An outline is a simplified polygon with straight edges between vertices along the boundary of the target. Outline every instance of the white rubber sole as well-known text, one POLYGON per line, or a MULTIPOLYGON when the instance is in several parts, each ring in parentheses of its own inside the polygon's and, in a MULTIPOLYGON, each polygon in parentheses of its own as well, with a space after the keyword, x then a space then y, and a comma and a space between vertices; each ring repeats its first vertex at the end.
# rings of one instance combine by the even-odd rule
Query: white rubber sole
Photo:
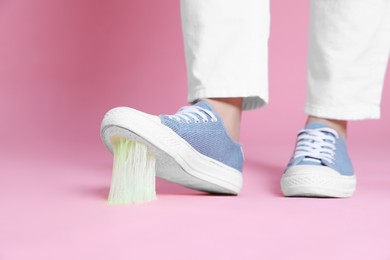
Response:
POLYGON ((115 136, 122 136, 131 140, 140 141, 146 145, 151 153, 156 157, 156 174, 157 176, 193 189, 211 193, 224 194, 238 194, 241 190, 243 181, 241 173, 235 169, 202 154, 198 152, 188 143, 169 128, 162 124, 157 116, 153 116, 127 107, 118 107, 107 112, 101 124, 101 134, 102 140, 106 147, 112 152, 111 138, 115 136))
POLYGON ((345 176, 341 175, 329 167, 306 165, 291 166, 283 176, 281 180, 281 186, 284 196, 321 197, 343 198, 352 196, 356 188, 356 176, 345 176))

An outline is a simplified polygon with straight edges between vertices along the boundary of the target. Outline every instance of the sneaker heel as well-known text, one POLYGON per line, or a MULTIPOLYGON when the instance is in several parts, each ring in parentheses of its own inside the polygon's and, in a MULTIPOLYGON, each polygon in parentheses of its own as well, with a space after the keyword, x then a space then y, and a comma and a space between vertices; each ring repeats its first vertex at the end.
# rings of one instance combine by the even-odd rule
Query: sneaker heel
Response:
POLYGON ((135 204, 148 202, 156 199, 156 194, 155 183, 156 179, 155 166, 156 159, 148 150, 146 146, 143 143, 135 141, 120 136, 116 136, 111 139, 113 150, 113 169, 108 201, 109 204, 126 204, 130 203, 135 204))

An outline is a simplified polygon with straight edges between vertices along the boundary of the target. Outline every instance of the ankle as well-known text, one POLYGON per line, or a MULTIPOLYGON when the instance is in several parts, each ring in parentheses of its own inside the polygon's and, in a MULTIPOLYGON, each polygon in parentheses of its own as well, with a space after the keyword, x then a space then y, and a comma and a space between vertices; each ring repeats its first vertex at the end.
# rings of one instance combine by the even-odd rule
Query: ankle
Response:
POLYGON ((227 130, 232 139, 236 141, 239 141, 240 130, 241 118, 242 106, 243 98, 208 98, 206 99, 217 112, 222 119, 227 130))
POLYGON ((340 134, 341 138, 342 136, 345 140, 347 136, 347 125, 348 121, 344 120, 336 120, 323 118, 312 116, 308 116, 306 123, 306 125, 313 122, 320 122, 337 131, 340 134))

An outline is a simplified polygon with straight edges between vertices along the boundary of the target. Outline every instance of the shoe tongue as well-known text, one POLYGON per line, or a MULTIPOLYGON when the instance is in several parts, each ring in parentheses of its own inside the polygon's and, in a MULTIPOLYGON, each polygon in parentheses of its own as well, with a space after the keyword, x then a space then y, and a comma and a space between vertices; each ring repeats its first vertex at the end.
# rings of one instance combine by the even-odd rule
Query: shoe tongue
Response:
POLYGON ((215 112, 213 108, 207 101, 204 100, 200 101, 199 101, 193 105, 198 106, 211 111, 214 112, 215 112))
MULTIPOLYGON (((314 165, 323 165, 324 163, 321 159, 308 156, 306 156, 301 160, 307 164, 314 165)), ((319 122, 313 122, 306 125, 305 129, 309 129, 312 130, 322 128, 329 128, 326 124, 319 122)), ((334 136, 332 133, 325 130, 320 131, 326 134, 326 135, 330 135, 334 136)))
POLYGON ((319 122, 311 122, 313 123, 308 123, 310 124, 306 125, 305 129, 313 129, 324 128, 329 127, 323 123, 319 122))
MULTIPOLYGON (((306 125, 305 129, 310 129, 312 130, 322 128, 330 128, 330 127, 323 123, 319 122, 313 122, 306 125)), ((326 134, 326 135, 330 135, 335 137, 336 136, 332 133, 328 131, 326 131, 325 129, 320 131, 326 134)))
MULTIPOLYGON (((194 106, 197 106, 210 111, 218 120, 222 120, 221 119, 219 115, 215 109, 214 109, 210 103, 205 100, 201 100, 194 104, 194 106)), ((207 115, 208 117, 211 115, 207 115)), ((206 114, 205 112, 202 113, 206 114)))

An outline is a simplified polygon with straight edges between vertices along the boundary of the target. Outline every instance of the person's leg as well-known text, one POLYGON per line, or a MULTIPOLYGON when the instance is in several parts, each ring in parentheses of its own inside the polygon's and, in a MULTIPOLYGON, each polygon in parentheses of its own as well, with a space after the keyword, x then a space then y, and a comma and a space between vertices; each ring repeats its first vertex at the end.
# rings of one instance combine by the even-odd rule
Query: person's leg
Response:
POLYGON ((282 190, 286 196, 316 196, 347 197, 352 195, 355 189, 356 182, 352 166, 346 148, 347 120, 377 119, 380 115, 380 103, 384 77, 390 49, 390 2, 386 0, 375 0, 371 1, 357 0, 311 0, 311 5, 308 61, 308 75, 307 98, 305 111, 308 115, 305 130, 300 132, 293 157, 282 179, 282 190))
POLYGON ((239 110, 254 109, 262 106, 268 102, 268 53, 269 19, 269 0, 228 1, 220 0, 181 0, 182 23, 187 67, 188 89, 188 101, 192 103, 206 98, 222 117, 227 129, 234 139, 238 140, 241 114, 239 110))
POLYGON ((380 103, 386 66, 389 58, 390 42, 390 2, 386 0, 374 0, 370 1, 358 0, 311 0, 310 32, 309 34, 307 99, 305 110, 307 114, 321 118, 328 118, 338 120, 349 120, 378 119, 380 115, 380 103))
POLYGON ((259 108, 268 102, 268 67, 269 0, 226 1, 222 0, 181 0, 181 10, 188 79, 188 100, 192 105, 180 109, 176 114, 155 116, 128 108, 116 108, 108 112, 102 122, 101 133, 103 141, 109 150, 113 150, 113 138, 121 136, 128 140, 144 143, 156 160, 156 172, 157 176, 193 189, 214 193, 238 194, 242 186, 243 155, 241 146, 238 142, 242 110, 259 108))

